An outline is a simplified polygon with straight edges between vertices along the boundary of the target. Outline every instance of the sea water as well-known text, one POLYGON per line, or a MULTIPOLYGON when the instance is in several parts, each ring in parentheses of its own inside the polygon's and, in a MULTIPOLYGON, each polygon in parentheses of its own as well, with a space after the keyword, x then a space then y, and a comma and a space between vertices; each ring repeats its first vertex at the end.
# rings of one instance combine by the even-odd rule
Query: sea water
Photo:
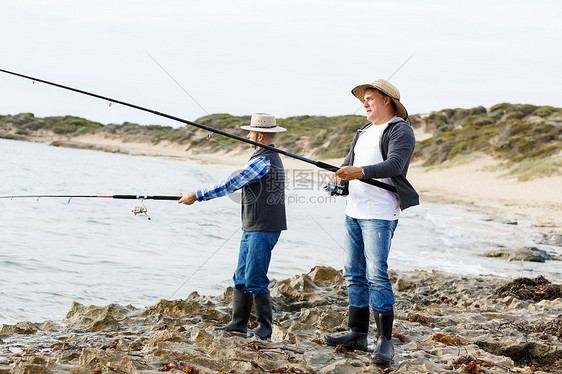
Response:
MULTIPOLYGON (((99 198, 30 198, 0 199, 0 324, 22 321, 62 320, 73 301, 88 305, 129 304, 139 307, 151 305, 162 299, 186 298, 193 291, 208 295, 218 294, 231 284, 241 236, 239 197, 235 195, 187 206, 171 201, 142 201, 99 198), (146 207, 148 215, 131 213, 135 207, 146 207)), ((213 184, 227 177, 233 170, 164 159, 49 146, 44 144, 0 139, 0 195, 178 195, 213 184)), ((497 274, 515 277, 543 275, 552 281, 561 281, 562 267, 561 261, 549 261, 545 263, 515 262, 480 256, 487 251, 535 246, 560 255, 560 248, 540 244, 542 236, 527 221, 509 225, 499 217, 467 211, 461 206, 422 200, 422 205, 403 211, 394 239, 389 261, 389 268, 399 270, 437 270, 461 274, 497 274)), ((331 177, 303 163, 303 169, 287 171, 287 212, 289 229, 283 233, 273 253, 269 277, 279 280, 303 273, 318 265, 342 268, 345 199, 328 197, 319 183, 310 182, 310 175, 320 180, 331 177)))

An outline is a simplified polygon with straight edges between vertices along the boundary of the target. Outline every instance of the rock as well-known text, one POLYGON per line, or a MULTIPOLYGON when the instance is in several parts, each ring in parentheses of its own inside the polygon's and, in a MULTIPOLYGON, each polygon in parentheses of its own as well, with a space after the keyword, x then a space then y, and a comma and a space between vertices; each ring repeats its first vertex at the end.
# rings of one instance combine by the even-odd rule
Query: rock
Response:
POLYGON ((188 342, 188 339, 184 335, 174 331, 164 330, 166 331, 157 331, 151 338, 146 346, 149 347, 159 342, 188 342))
POLYGON ((340 284, 344 282, 343 276, 341 271, 334 270, 333 268, 322 266, 316 266, 310 271, 309 275, 312 280, 316 284, 323 286, 336 284, 340 284))
POLYGON ((103 369, 99 372, 115 372, 136 373, 145 368, 141 363, 117 352, 86 348, 83 352, 79 360, 80 366, 87 368, 92 372, 96 368, 103 369))
MULTIPOLYGON (((272 334, 271 338, 270 338, 272 342, 283 342, 285 339, 285 333, 279 326, 275 325, 273 325, 272 328, 272 334)), ((295 339, 290 339, 290 337, 287 337, 287 340, 293 340, 295 339)))
POLYGON ((9 372, 12 374, 48 374, 53 372, 41 364, 31 364, 19 363, 9 372))
POLYGON ((562 234, 554 234, 547 236, 544 240, 545 243, 550 245, 561 246, 562 246, 562 234))
POLYGON ((403 276, 400 276, 395 279, 394 278, 393 286, 396 291, 404 291, 412 289, 415 289, 417 286, 417 284, 407 279, 403 276))
MULTIPOLYGON (((73 302, 69 311, 63 321, 63 323, 73 327, 80 326, 87 326, 91 327, 95 324, 97 324, 97 328, 101 328, 102 326, 113 325, 120 319, 131 313, 131 310, 116 304, 111 304, 107 306, 86 306, 76 302, 73 302)), ((92 330, 96 332, 100 330, 92 330)))
POLYGON ((270 288, 272 298, 285 309, 289 307, 292 310, 299 309, 303 307, 312 307, 318 305, 325 305, 346 295, 346 292, 342 289, 343 278, 340 272, 333 269, 319 266, 314 268, 309 274, 303 274, 299 276, 294 276, 288 279, 277 282, 270 288))
POLYGON ((212 304, 208 305, 196 300, 191 300, 187 301, 181 300, 161 300, 155 305, 144 309, 140 315, 142 317, 146 317, 152 315, 161 315, 174 318, 186 318, 192 321, 213 320, 223 320, 229 316, 216 310, 212 304))
POLYGON ((308 366, 317 370, 327 366, 334 356, 334 354, 328 351, 306 351, 304 354, 304 360, 308 366))
POLYGON ((326 366, 325 366, 318 371, 319 374, 355 374, 358 370, 357 366, 352 365, 349 359, 343 359, 345 360, 340 360, 326 366))
POLYGON ((36 333, 39 329, 37 325, 33 323, 29 322, 20 322, 14 325, 7 325, 5 324, 0 327, 0 336, 8 336, 14 334, 32 334, 36 333))
POLYGON ((544 262, 548 260, 553 260, 557 258, 549 254, 544 250, 539 249, 535 247, 526 247, 513 251, 504 250, 489 252, 484 254, 485 257, 496 257, 508 259, 510 261, 521 261, 540 262, 544 262))
POLYGON ((330 309, 321 311, 320 316, 316 324, 317 328, 329 330, 339 326, 343 325, 347 326, 348 315, 342 311, 330 309))
MULTIPOLYGON (((93 372, 156 373, 163 371, 179 372, 183 371, 253 373, 270 371, 314 374, 321 373, 376 373, 465 372, 463 366, 453 369, 452 363, 466 356, 496 365, 482 368, 488 373, 501 374, 515 372, 531 374, 531 364, 552 372, 562 372, 561 364, 555 360, 561 355, 562 343, 558 334, 562 326, 562 298, 537 301, 522 301, 512 295, 499 296, 495 292, 510 279, 498 276, 461 276, 434 271, 391 272, 396 298, 394 331, 395 361, 389 366, 372 365, 369 352, 342 352, 326 345, 321 339, 323 335, 347 331, 347 296, 340 271, 323 267, 315 267, 310 272, 279 281, 270 286, 275 304, 273 334, 269 340, 221 331, 214 331, 214 327, 229 319, 228 306, 231 300, 231 288, 218 296, 202 296, 194 292, 185 300, 162 300, 143 309, 112 304, 104 307, 73 304, 62 325, 54 323, 4 325, 0 329, 7 337, 0 340, 0 373, 56 373, 89 374, 93 372), (527 353, 534 356, 533 362, 522 359, 527 353)), ((375 323, 371 320, 368 344, 372 351, 375 341, 375 323)))
POLYGON ((523 361, 530 358, 550 362, 554 362, 562 358, 562 348, 560 347, 553 346, 537 341, 532 341, 522 342, 510 340, 495 341, 493 340, 484 340, 475 342, 479 347, 492 354, 499 356, 506 356, 516 361, 523 361))
POLYGON ((111 331, 111 330, 115 331, 119 329, 119 323, 113 316, 109 315, 104 315, 99 318, 94 320, 90 327, 87 331, 95 332, 98 331, 111 331))

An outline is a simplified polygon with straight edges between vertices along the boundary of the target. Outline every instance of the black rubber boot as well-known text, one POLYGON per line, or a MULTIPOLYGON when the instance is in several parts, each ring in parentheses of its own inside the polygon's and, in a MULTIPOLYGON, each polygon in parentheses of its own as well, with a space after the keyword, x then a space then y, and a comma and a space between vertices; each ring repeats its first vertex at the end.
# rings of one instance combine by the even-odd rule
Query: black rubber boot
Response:
POLYGON ((254 296, 254 300, 258 324, 258 327, 254 330, 253 334, 264 340, 270 338, 272 334, 272 309, 270 293, 268 291, 267 293, 255 294, 254 296))
POLYGON ((335 346, 341 343, 347 350, 358 350, 367 351, 367 337, 368 333, 370 312, 369 307, 359 308, 350 306, 348 313, 348 327, 350 328, 350 332, 342 336, 336 337, 325 335, 324 339, 328 345, 335 346))
POLYGON ((381 364, 389 364, 394 356, 394 350, 392 342, 393 315, 393 311, 388 312, 374 312, 377 326, 377 334, 378 336, 376 345, 371 357, 374 363, 381 364))
POLYGON ((231 322, 227 326, 219 327, 215 328, 215 330, 222 330, 235 332, 246 333, 247 331, 247 326, 251 311, 253 302, 253 298, 251 293, 246 293, 237 289, 234 289, 233 295, 232 318, 231 322))

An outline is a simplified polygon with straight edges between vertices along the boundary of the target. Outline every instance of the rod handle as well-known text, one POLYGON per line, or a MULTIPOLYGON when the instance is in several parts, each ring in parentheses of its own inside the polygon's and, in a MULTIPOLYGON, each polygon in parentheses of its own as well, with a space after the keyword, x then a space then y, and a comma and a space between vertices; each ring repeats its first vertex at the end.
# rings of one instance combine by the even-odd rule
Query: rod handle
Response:
POLYGON ((162 200, 177 201, 181 199, 181 196, 148 196, 147 198, 155 200, 162 200))
POLYGON ((138 199, 155 200, 162 200, 177 201, 181 199, 181 196, 168 196, 158 195, 152 196, 132 195, 113 195, 112 198, 115 199, 129 199, 134 200, 138 199))
POLYGON ((333 165, 325 163, 321 161, 316 161, 315 164, 318 167, 332 172, 336 172, 340 168, 333 165))
MULTIPOLYGON (((392 185, 372 179, 360 179, 360 181, 389 191, 392 192, 396 193, 397 191, 396 187, 392 185)), ((315 165, 320 168, 333 172, 336 172, 340 168, 333 165, 325 163, 321 161, 316 161, 315 165)))

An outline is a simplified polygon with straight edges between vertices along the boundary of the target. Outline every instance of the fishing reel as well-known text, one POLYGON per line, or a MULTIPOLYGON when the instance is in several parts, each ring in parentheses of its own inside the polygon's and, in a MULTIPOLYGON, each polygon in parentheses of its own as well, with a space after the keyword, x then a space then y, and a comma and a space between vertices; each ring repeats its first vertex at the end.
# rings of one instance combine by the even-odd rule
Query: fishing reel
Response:
POLYGON ((341 181, 341 183, 340 184, 334 183, 330 183, 322 188, 331 196, 346 196, 349 194, 348 181, 341 181))
POLYGON ((148 215, 148 211, 144 204, 142 200, 140 200, 140 204, 141 202, 142 206, 135 206, 132 210, 132 212, 135 216, 144 214, 147 218, 148 220, 152 220, 151 219, 148 215))

